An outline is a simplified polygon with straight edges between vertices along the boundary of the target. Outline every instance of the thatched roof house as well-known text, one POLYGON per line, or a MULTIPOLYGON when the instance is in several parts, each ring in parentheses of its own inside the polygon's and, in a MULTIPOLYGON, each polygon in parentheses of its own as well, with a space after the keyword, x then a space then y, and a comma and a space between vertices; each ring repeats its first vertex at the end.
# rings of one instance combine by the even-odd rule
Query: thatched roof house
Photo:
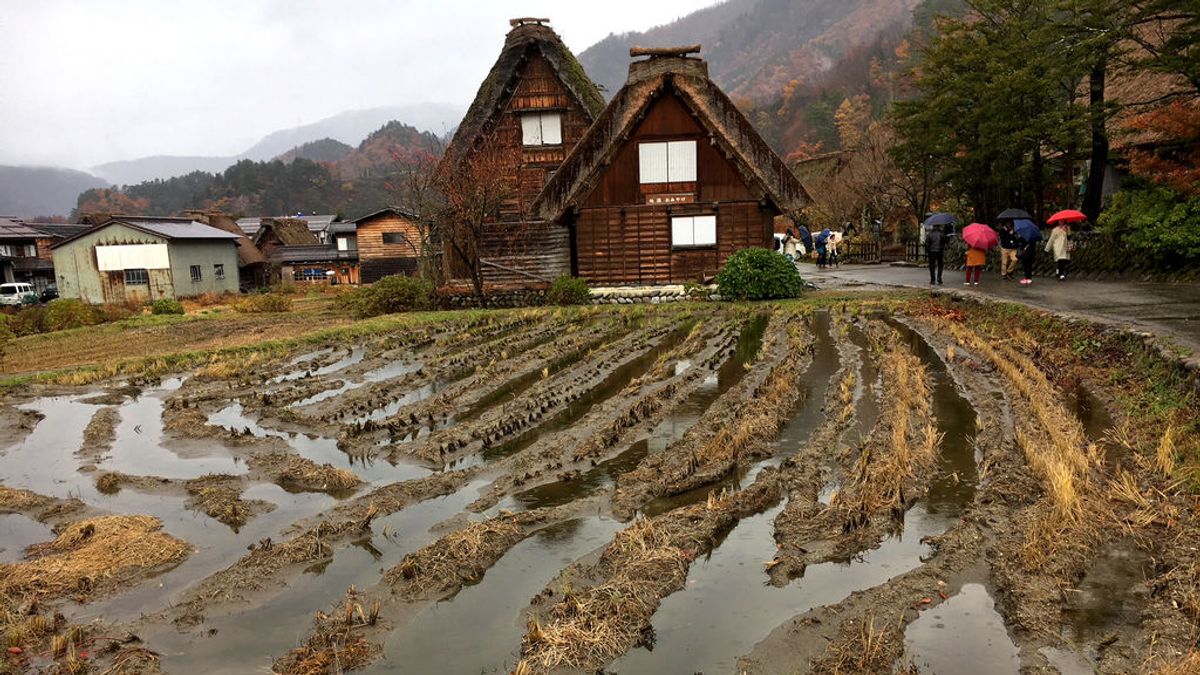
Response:
MULTIPOLYGON (((548 280, 569 271, 569 244, 565 231, 528 217, 531 204, 547 180, 590 126, 605 104, 601 95, 569 49, 542 18, 513 19, 500 55, 482 84, 443 157, 441 170, 448 172, 468 161, 484 143, 513 158, 506 178, 515 188, 515 193, 486 227, 479 252, 487 280, 494 282, 520 282, 548 280)), ((445 258, 449 278, 465 278, 469 272, 448 246, 445 258)))
POLYGON ((254 237, 254 244, 262 250, 265 246, 313 246, 321 244, 317 238, 310 230, 304 220, 289 218, 264 218, 260 227, 254 237))
POLYGON ((709 79, 707 63, 691 55, 699 52, 699 45, 679 48, 630 50, 633 57, 647 57, 631 63, 627 81, 547 184, 534 204, 534 216, 574 228, 574 272, 594 283, 652 283, 686 281, 713 275, 732 251, 749 246, 769 247, 775 214, 796 215, 810 200, 802 185, 725 93, 709 79))

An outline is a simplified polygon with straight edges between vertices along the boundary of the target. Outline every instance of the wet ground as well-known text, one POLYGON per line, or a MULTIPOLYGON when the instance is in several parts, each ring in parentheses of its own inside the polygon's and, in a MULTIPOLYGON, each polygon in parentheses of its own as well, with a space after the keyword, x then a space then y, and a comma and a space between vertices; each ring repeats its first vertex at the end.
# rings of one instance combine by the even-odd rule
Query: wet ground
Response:
MULTIPOLYGON (((151 514, 192 549, 181 563, 131 580, 117 593, 57 605, 71 619, 136 632, 157 655, 165 673, 307 671, 298 644, 340 660, 346 641, 327 648, 319 638, 332 625, 373 648, 359 665, 371 672, 487 673, 606 670, 618 673, 804 671, 844 646, 846 622, 875 616, 858 601, 901 612, 886 669, 912 666, 923 672, 1015 672, 1023 667, 1096 663, 1114 631, 1131 630, 1146 609, 1151 563, 1134 543, 1107 544, 1063 598, 1060 640, 1052 645, 1014 640, 1013 622, 986 570, 987 522, 1014 516, 986 481, 988 467, 1002 460, 991 429, 980 430, 979 415, 1008 410, 1002 387, 985 392, 978 357, 947 351, 945 337, 919 318, 790 306, 737 308, 709 306, 552 315, 505 313, 475 323, 431 328, 422 335, 380 335, 345 345, 321 345, 219 380, 183 374, 158 381, 31 393, 12 405, 42 416, 28 433, 0 451, 0 483, 58 500, 78 500, 86 513, 151 514), (684 560, 677 585, 663 569, 646 573, 657 589, 644 618, 601 610, 590 633, 619 636, 552 669, 536 636, 571 622, 571 602, 619 583, 639 559, 615 544, 641 523, 660 524, 669 542, 656 553, 684 560), (871 461, 889 461, 898 433, 916 446, 927 421, 940 436, 930 457, 901 485, 899 497, 842 530, 838 519, 846 495, 861 496, 871 461), (889 376, 902 354, 928 391, 920 412, 896 407, 905 396, 889 376), (839 527, 793 542, 779 524, 796 508, 839 527), (352 591, 362 612, 341 620, 329 613, 352 591), (771 575, 783 549, 802 563, 783 579, 771 575), (777 649, 791 631, 812 653, 777 649), (235 525, 217 518, 226 506, 239 516, 235 525), (750 507, 738 503, 749 493, 764 495, 750 507), (219 493, 215 507, 200 498, 219 493)), ((27 509, 0 514, 0 563, 21 562, 29 545, 48 540, 65 517, 27 509)), ((1102 399, 1080 384, 1061 398, 1091 439, 1101 441, 1115 424, 1102 399)), ((1126 465, 1113 449, 1110 467, 1126 465)))

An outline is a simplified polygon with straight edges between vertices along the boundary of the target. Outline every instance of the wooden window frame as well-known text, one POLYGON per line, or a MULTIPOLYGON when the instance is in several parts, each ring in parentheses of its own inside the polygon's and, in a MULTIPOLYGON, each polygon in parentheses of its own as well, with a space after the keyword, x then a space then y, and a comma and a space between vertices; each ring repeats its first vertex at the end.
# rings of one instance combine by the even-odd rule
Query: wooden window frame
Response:
POLYGON ((680 138, 638 142, 638 182, 640 186, 657 185, 684 184, 697 184, 699 164, 698 153, 698 141, 693 138, 680 138), (659 145, 663 146, 665 154, 665 180, 645 180, 643 173, 643 149, 659 145), (672 145, 677 146, 687 144, 691 147, 691 176, 672 176, 671 167, 672 145))
POLYGON ((216 263, 213 265, 214 269, 214 280, 224 280, 225 278, 224 263, 216 263))
POLYGON ((124 285, 149 285, 149 279, 148 270, 141 268, 135 269, 127 269, 123 270, 124 285), (133 275, 135 279, 131 281, 131 273, 136 273, 133 275), (136 280, 139 276, 142 280, 140 281, 136 280), (141 275, 136 275, 139 271, 141 275))
POLYGON ((679 250, 697 250, 716 249, 718 246, 717 214, 713 213, 697 213, 693 214, 671 214, 668 220, 670 228, 671 244, 672 251, 679 250), (695 218, 713 218, 713 241, 710 243, 701 243, 677 244, 675 241, 675 220, 691 219, 692 236, 693 242, 695 238, 695 218))
POLYGON ((203 280, 202 269, 202 265, 190 265, 190 275, 192 283, 201 283, 203 280))
POLYGON ((563 123, 564 111, 555 109, 556 110, 530 110, 518 112, 518 117, 521 133, 521 145, 525 148, 561 147, 563 143, 563 123), (557 119, 558 125, 558 142, 545 142, 545 119, 549 115, 557 119), (526 133, 526 120, 538 120, 538 143, 527 142, 526 133))

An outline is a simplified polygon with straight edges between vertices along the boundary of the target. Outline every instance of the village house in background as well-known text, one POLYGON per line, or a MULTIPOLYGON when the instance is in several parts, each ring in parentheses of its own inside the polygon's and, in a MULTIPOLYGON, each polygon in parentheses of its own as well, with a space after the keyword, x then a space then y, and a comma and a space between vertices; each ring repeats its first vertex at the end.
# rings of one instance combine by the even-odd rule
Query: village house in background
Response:
POLYGON ((18 218, 0 216, 0 281, 29 283, 39 293, 55 281, 53 258, 51 251, 52 244, 88 228, 86 225, 49 224, 28 223, 18 218))
POLYGON ((801 184, 724 92, 709 79, 706 62, 693 56, 699 45, 679 48, 630 50, 633 57, 648 57, 631 63, 627 82, 548 182, 536 203, 535 216, 569 229, 572 244, 571 272, 593 284, 652 284, 697 281, 714 276, 732 253, 746 247, 772 247, 774 217, 781 214, 795 217, 810 200, 801 184))
POLYGON ((267 284, 283 282, 289 283, 342 285, 359 283, 359 267, 356 236, 352 230, 353 224, 325 237, 328 243, 321 243, 304 220, 297 218, 263 218, 253 240, 254 244, 265 257, 270 268, 267 284))
POLYGON ((239 291, 239 262, 235 234, 186 218, 121 216, 62 240, 51 247, 60 297, 78 298, 91 303, 147 302, 159 299, 197 296, 207 292, 218 293, 239 291))
POLYGON ((265 255, 258 249, 232 216, 218 212, 192 211, 186 213, 195 220, 235 235, 238 260, 240 284, 242 290, 266 286, 270 281, 270 267, 265 255))
POLYGON ((352 224, 356 233, 354 244, 357 248, 363 283, 372 283, 386 276, 396 274, 411 276, 417 274, 419 257, 421 253, 421 235, 416 223, 416 214, 397 207, 388 207, 356 219, 352 224))
MULTIPOLYGON (((510 169, 516 194, 485 227, 479 253, 486 281, 496 283, 549 281, 570 271, 570 243, 567 230, 529 215, 536 195, 604 108, 604 99, 570 50, 547 24, 548 19, 514 18, 499 57, 483 83, 447 149, 442 162, 455 165, 470 160, 474 149, 490 144, 519 156, 510 169)), ((445 256, 447 276, 452 279, 466 279, 471 273, 446 244, 445 256)))
POLYGON ((244 217, 237 219, 236 223, 248 237, 254 238, 264 221, 274 219, 293 219, 302 221, 320 244, 332 242, 333 232, 337 229, 334 225, 342 223, 337 215, 329 214, 318 215, 314 213, 310 215, 297 214, 293 215, 244 217))

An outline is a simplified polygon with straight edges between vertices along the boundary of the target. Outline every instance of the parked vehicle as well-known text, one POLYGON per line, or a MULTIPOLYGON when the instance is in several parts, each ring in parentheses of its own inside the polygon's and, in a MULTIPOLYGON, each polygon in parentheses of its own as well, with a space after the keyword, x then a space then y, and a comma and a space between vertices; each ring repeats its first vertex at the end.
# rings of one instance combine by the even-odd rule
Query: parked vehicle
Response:
POLYGON ((19 282, 0 284, 0 305, 11 306, 19 306, 23 304, 31 304, 37 302, 37 295, 31 284, 19 282))
POLYGON ((49 284, 40 294, 39 298, 41 303, 47 303, 55 299, 59 298, 59 293, 56 284, 49 284))

